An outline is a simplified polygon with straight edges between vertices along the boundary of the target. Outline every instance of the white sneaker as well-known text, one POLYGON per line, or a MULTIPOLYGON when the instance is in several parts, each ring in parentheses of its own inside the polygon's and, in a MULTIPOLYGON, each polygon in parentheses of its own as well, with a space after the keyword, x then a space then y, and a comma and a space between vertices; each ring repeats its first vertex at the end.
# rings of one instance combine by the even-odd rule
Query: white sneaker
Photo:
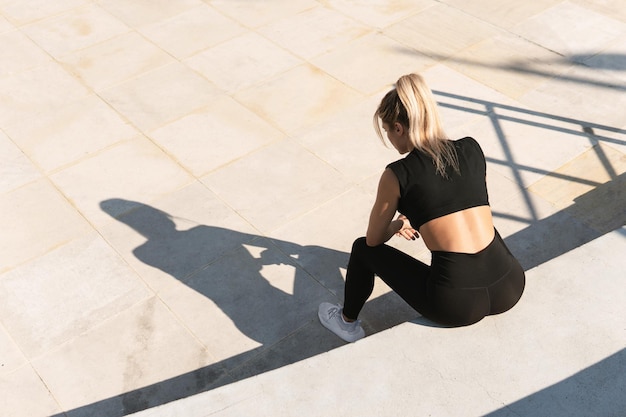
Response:
POLYGON ((318 311, 318 316, 322 325, 345 341, 348 342, 354 342, 364 337, 365 333, 361 325, 359 320, 352 322, 346 322, 342 316, 342 308, 343 307, 326 302, 320 304, 318 311))

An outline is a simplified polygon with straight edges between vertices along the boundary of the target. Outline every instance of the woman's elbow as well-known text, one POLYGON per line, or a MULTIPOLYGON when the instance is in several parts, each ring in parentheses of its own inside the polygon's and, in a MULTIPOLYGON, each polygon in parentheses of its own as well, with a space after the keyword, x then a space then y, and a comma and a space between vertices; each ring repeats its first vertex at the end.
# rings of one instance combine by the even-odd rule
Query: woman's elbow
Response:
POLYGON ((372 236, 368 235, 366 235, 366 242, 367 246, 372 247, 378 246, 384 243, 384 239, 383 241, 382 239, 372 236))

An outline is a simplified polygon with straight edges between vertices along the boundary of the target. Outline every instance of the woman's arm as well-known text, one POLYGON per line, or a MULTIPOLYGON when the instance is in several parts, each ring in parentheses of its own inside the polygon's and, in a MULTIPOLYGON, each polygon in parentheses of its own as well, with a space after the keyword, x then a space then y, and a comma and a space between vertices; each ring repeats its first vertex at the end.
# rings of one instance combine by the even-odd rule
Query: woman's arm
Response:
POLYGON ((382 175, 379 184, 376 199, 370 214, 368 229, 366 235, 366 242, 368 246, 376 246, 386 242, 395 234, 399 234, 408 239, 413 239, 417 237, 417 233, 410 225, 408 219, 401 215, 395 221, 393 218, 396 212, 400 195, 399 181, 391 169, 387 168, 382 175))

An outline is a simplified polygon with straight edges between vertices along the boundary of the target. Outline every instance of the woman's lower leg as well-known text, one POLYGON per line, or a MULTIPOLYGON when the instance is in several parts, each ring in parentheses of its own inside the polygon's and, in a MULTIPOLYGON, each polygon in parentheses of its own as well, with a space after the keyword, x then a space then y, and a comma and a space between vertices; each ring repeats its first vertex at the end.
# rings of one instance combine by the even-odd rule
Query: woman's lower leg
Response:
POLYGON ((384 244, 374 247, 367 246, 365 238, 359 238, 354 242, 347 269, 344 298, 344 316, 349 319, 356 319, 366 301, 373 292, 375 275, 377 275, 410 305, 419 312, 423 314, 427 311, 426 283, 431 270, 429 266, 399 250, 384 244))
POLYGON ((345 286, 344 291, 344 303, 343 314, 345 319, 350 320, 356 320, 363 306, 373 291, 375 274, 362 262, 362 243, 361 245, 358 238, 353 245, 347 269, 345 286))

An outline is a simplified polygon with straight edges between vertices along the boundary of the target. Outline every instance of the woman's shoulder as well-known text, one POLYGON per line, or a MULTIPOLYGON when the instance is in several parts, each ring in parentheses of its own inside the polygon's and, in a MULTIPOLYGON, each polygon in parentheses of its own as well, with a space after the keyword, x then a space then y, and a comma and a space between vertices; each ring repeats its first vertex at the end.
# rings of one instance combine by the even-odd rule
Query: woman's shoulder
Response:
POLYGON ((410 163, 411 159, 418 158, 422 156, 422 153, 415 149, 406 154, 402 157, 390 163, 385 167, 390 168, 392 168, 402 166, 408 164, 406 163, 410 163))
POLYGON ((386 168, 385 171, 389 171, 393 172, 396 176, 400 180, 407 175, 407 172, 408 168, 406 162, 406 158, 402 158, 388 164, 385 168, 386 168))
POLYGON ((468 146, 476 146, 480 147, 480 146, 476 139, 471 136, 466 136, 464 137, 453 141, 455 144, 463 146, 463 145, 468 146))
POLYGON ((479 154, 483 155, 483 151, 481 146, 477 140, 470 136, 467 136, 460 139, 453 141, 457 150, 465 150, 469 149, 471 150, 478 151, 479 154))

